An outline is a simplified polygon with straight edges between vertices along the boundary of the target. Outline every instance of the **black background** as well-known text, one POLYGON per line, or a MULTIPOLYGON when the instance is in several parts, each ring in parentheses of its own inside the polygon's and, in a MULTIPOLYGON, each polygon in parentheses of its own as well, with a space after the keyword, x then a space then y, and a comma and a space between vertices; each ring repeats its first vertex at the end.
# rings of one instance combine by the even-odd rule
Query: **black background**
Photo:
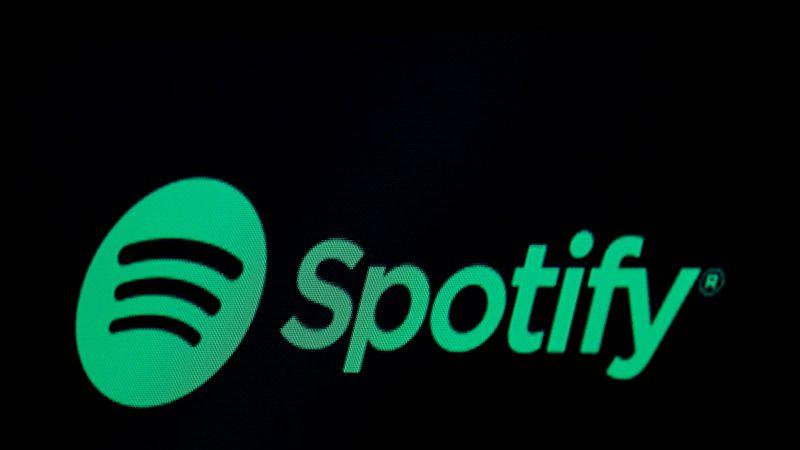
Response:
MULTIPOLYGON (((649 446, 658 443, 722 443, 755 433, 750 342, 740 338, 746 310, 739 251, 744 146, 741 63, 728 35, 707 33, 556 33, 518 34, 281 35, 250 40, 80 40, 39 38, 27 40, 11 52, 17 113, 11 123, 16 142, 12 221, 23 233, 11 242, 24 273, 15 274, 22 320, 8 320, 22 352, 11 371, 20 376, 18 415, 43 437, 90 447, 181 448, 295 447, 309 445, 373 447, 400 443, 455 446, 484 443, 493 447, 557 445, 649 446), (506 332, 516 290, 510 287, 504 322, 484 345, 466 354, 447 354, 433 342, 427 322, 410 344, 392 353, 368 350, 360 375, 341 374, 349 333, 325 351, 302 351, 289 345, 277 331, 292 314, 322 326, 329 318, 325 310, 305 302, 295 288, 296 270, 305 252, 322 239, 341 236, 359 243, 367 253, 353 272, 331 264, 322 271, 358 297, 368 265, 417 264, 428 274, 433 294, 454 271, 476 262, 493 266, 509 282, 529 243, 548 243, 548 266, 574 265, 567 252, 570 236, 583 228, 595 232, 596 245, 584 264, 596 266, 608 242, 625 233, 645 235, 642 265, 649 268, 653 302, 660 302, 681 266, 722 267, 728 280, 721 294, 707 299, 693 289, 649 366, 633 381, 613 381, 604 374, 613 357, 633 350, 626 295, 616 295, 600 355, 588 356, 577 352, 592 290, 584 289, 566 354, 517 355, 507 347, 506 332), (270 254, 264 298, 246 339, 222 370, 197 391, 167 406, 143 410, 122 408, 97 393, 82 371, 75 347, 74 320, 80 286, 87 267, 101 240, 123 213, 146 194, 172 181, 194 175, 225 179, 247 194, 262 216, 270 254)), ((479 291, 467 290, 456 301, 452 319, 458 329, 477 323, 485 305, 479 291)), ((387 328, 401 321, 408 303, 401 289, 392 290, 379 307, 378 321, 387 328)), ((539 293, 531 327, 548 327, 553 316, 555 293, 539 293)))

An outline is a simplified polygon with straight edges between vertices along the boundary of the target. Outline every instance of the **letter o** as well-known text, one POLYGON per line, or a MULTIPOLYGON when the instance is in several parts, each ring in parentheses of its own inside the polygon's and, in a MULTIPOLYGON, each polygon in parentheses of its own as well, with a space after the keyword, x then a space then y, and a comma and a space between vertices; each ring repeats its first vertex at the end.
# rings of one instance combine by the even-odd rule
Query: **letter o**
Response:
POLYGON ((432 307, 430 322, 433 337, 442 349, 451 352, 467 352, 481 345, 494 333, 502 318, 506 304, 506 291, 505 284, 501 276, 492 268, 480 265, 474 265, 462 269, 451 276, 443 285, 437 294, 432 307), (487 297, 487 308, 480 322, 471 330, 464 332, 453 329, 449 317, 450 310, 454 299, 461 290, 470 286, 475 286, 483 289, 487 297))

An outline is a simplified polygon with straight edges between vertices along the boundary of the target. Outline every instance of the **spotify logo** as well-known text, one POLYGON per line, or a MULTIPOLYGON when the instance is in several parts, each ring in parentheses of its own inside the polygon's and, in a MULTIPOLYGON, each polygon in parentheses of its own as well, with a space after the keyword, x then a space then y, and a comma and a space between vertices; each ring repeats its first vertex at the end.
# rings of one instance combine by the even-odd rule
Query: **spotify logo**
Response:
POLYGON ((76 321, 76 335, 79 357, 88 378, 99 391, 114 402, 133 407, 149 407, 164 404, 184 396, 201 386, 221 368, 234 352, 250 326, 261 298, 266 272, 266 241, 258 214, 246 197, 235 188, 223 182, 207 178, 192 178, 171 183, 149 194, 125 213, 103 240, 88 268, 80 293, 76 321))
MULTIPOLYGON (((469 353, 498 333, 504 334, 510 351, 521 356, 542 352, 556 356, 571 352, 596 356, 601 350, 612 302, 628 302, 632 353, 615 355, 605 374, 620 381, 635 378, 648 366, 700 276, 700 266, 679 267, 668 289, 652 289, 648 269, 634 264, 644 251, 644 236, 622 234, 599 247, 591 230, 578 230, 569 242, 570 267, 548 265, 548 244, 534 243, 518 253, 525 258, 510 275, 486 265, 473 264, 455 271, 441 286, 432 285, 423 268, 409 263, 390 267, 379 262, 368 266, 361 291, 348 292, 337 281, 322 277, 318 269, 323 264, 340 264, 353 271, 366 257, 366 250, 352 239, 328 238, 311 247, 299 263, 296 282, 298 297, 284 300, 305 301, 330 311, 328 323, 310 325, 301 314, 292 314, 277 332, 292 346, 300 350, 322 350, 343 339, 349 341, 343 358, 342 373, 361 374, 369 353, 398 351, 427 326, 435 344, 448 353, 469 353), (478 324, 471 330, 456 330, 450 321, 457 295, 469 287, 479 288, 486 297, 486 308, 478 324), (386 293, 397 286, 405 289, 410 301, 404 320, 394 328, 383 329, 375 318, 379 303, 393 301, 386 293), (543 301, 556 301, 552 320, 532 319, 542 313, 543 301), (579 302, 588 302, 588 316, 580 323, 575 313, 579 302), (570 336, 578 334, 580 348, 569 349, 570 336), (546 290, 556 291, 549 299, 536 299, 546 290)), ((252 321, 262 294, 266 269, 266 241, 258 213, 241 192, 226 183, 208 178, 193 178, 171 183, 148 195, 126 212, 104 239, 91 262, 81 289, 76 320, 77 348, 86 374, 97 389, 112 401, 131 407, 159 406, 182 397, 201 386, 225 364, 244 337, 252 321)), ((699 288, 704 296, 716 295, 725 280, 721 269, 708 269, 699 288)))

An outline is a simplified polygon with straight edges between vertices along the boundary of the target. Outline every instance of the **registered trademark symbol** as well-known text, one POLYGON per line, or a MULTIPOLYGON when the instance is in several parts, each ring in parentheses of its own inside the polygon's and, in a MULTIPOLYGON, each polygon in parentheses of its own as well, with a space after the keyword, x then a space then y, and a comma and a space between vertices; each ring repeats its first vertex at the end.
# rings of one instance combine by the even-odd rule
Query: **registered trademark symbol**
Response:
POLYGON ((721 268, 710 268, 705 271, 699 279, 698 284, 698 289, 702 295, 709 297, 716 296, 725 284, 725 275, 721 268))

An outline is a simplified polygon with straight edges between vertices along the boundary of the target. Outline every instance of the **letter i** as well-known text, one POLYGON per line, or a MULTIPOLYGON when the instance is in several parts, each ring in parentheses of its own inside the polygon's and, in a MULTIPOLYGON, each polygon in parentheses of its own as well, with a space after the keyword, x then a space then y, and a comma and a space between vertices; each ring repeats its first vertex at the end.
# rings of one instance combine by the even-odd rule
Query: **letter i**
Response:
MULTIPOLYGON (((547 353, 563 353, 566 347, 585 270, 584 268, 570 267, 564 271, 564 276, 551 331, 547 346, 547 353)), ((582 259, 591 251, 594 241, 592 233, 587 230, 582 230, 574 235, 570 243, 570 253, 574 259, 582 259)))

